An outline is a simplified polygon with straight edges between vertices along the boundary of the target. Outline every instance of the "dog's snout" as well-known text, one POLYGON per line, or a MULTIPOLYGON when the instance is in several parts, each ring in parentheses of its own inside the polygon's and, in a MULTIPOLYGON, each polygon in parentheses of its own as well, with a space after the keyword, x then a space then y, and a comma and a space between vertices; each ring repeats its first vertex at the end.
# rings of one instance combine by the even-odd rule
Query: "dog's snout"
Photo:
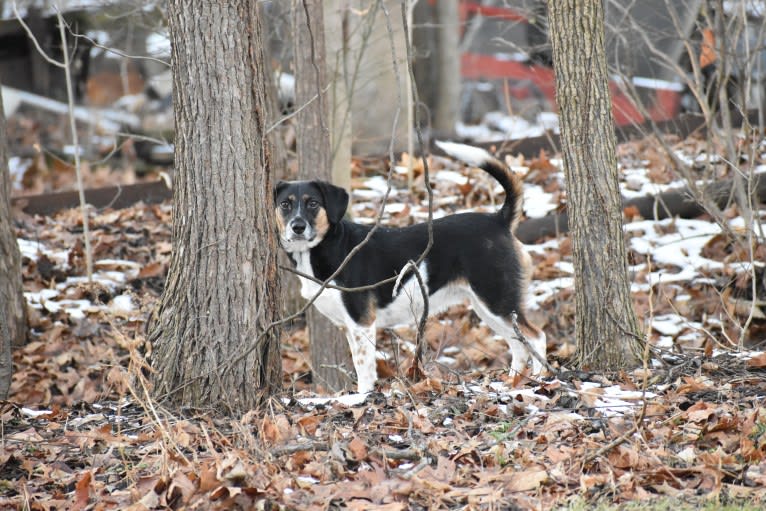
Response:
POLYGON ((290 226, 292 230, 295 234, 303 234, 307 228, 307 224, 305 220, 297 218, 291 222, 290 226))

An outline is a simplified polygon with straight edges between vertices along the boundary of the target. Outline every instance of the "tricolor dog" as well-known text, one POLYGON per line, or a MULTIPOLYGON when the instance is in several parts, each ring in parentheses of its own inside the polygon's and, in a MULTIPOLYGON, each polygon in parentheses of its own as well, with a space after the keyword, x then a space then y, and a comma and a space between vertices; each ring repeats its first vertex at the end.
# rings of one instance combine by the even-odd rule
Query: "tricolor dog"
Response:
MULTIPOLYGON (((434 313, 467 300, 481 319, 498 334, 509 342, 512 357, 511 374, 520 373, 532 358, 532 374, 540 374, 543 364, 528 352, 523 343, 518 340, 512 319, 515 313, 518 327, 530 345, 543 359, 546 355, 546 335, 525 316, 525 295, 531 270, 531 259, 512 233, 519 216, 522 198, 521 181, 507 167, 484 150, 460 144, 439 142, 438 146, 449 155, 489 172, 505 189, 505 202, 497 212, 456 214, 433 221, 433 245, 417 268, 427 289, 429 312, 434 313)), ((376 328, 417 322, 424 308, 421 288, 408 262, 417 260, 428 244, 428 226, 424 223, 402 228, 379 227, 347 262, 330 283, 346 289, 365 286, 398 276, 399 282, 389 282, 371 289, 351 292, 326 287, 314 303, 318 310, 346 332, 356 372, 359 392, 373 391, 376 378, 376 328)), ((281 244, 292 260, 297 271, 324 281, 333 275, 347 256, 368 236, 372 226, 359 225, 343 218, 350 198, 344 189, 322 181, 284 181, 277 184, 274 191, 277 221, 281 244)), ((301 295, 309 300, 321 287, 316 281, 301 277, 301 295)))

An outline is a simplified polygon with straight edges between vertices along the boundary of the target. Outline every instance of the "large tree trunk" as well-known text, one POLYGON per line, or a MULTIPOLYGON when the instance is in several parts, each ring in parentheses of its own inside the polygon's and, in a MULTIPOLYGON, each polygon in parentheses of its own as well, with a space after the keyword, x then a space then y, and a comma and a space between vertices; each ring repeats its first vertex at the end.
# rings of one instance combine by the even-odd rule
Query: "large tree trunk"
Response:
MULTIPOLYGON (((296 103, 298 112, 296 116, 296 140, 299 164, 299 178, 304 179, 319 179, 332 182, 331 147, 331 120, 328 114, 328 104, 332 97, 328 92, 328 77, 326 61, 322 0, 296 0, 294 6, 295 24, 294 37, 296 77, 296 103)), ((312 306, 307 313, 307 320, 310 342, 313 382, 318 386, 332 392, 351 388, 352 382, 349 377, 352 365, 348 344, 342 332, 312 306)))
POLYGON ((604 42, 604 13, 602 0, 548 0, 549 32, 552 43, 568 200, 569 224, 572 232, 575 285, 577 361, 580 367, 601 370, 614 370, 635 365, 639 346, 637 320, 632 306, 621 218, 621 205, 615 153, 615 144, 604 42))
POLYGON ((6 399, 12 376, 11 345, 21 345, 26 335, 26 306, 22 290, 20 255, 18 245, 12 227, 10 203, 11 184, 8 167, 7 134, 2 102, 0 100, 0 400, 6 399))
POLYGON ((172 45, 176 131, 176 166, 172 238, 173 250, 167 283, 150 332, 155 397, 183 406, 223 408, 226 412, 239 412, 256 406, 280 387, 279 329, 268 329, 279 315, 279 294, 272 201, 271 154, 266 134, 268 114, 264 91, 266 81, 271 78, 263 50, 260 22, 255 2, 194 2, 174 0, 169 3, 168 15, 172 45))

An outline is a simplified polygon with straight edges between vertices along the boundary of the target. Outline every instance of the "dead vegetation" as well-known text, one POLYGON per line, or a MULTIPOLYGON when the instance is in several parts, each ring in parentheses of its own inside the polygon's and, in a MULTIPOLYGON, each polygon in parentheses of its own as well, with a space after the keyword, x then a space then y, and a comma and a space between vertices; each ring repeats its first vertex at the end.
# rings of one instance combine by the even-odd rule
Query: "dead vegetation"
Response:
MULTIPOLYGON (((572 333, 571 253, 566 235, 528 246, 537 264, 531 293, 535 317, 546 329, 557 377, 538 381, 507 377, 507 350, 466 307, 456 307, 428 323, 424 381, 409 382, 404 376, 413 358, 415 330, 407 327, 384 333, 379 337, 381 390, 363 399, 350 395, 332 401, 313 394, 306 331, 297 323, 283 342, 284 392, 264 408, 233 419, 218 415, 216 409, 169 411, 147 398, 144 323, 161 292, 170 252, 170 205, 166 203, 90 211, 94 256, 94 285, 85 284, 80 212, 70 209, 48 217, 17 213, 16 226, 24 257, 24 285, 32 312, 30 341, 14 351, 15 373, 9 401, 1 405, 0 506, 23 509, 370 509, 513 509, 591 506, 599 502, 653 502, 660 498, 693 508, 708 503, 762 505, 766 483, 765 355, 759 350, 766 335, 766 318, 750 311, 762 309, 766 293, 763 239, 754 235, 752 251, 706 217, 653 221, 626 210, 635 306, 652 346, 646 370, 616 374, 593 374, 568 370, 572 333), (743 331, 747 352, 735 351, 743 331)), ((437 214, 494 207, 496 189, 481 174, 434 156, 431 163, 437 214)), ((620 146, 623 188, 660 190, 679 181, 669 162, 646 141, 620 146)), ((512 158, 509 163, 526 174, 528 212, 559 209, 566 196, 556 162, 543 155, 537 159, 512 158)), ((385 162, 356 162, 354 174, 354 214, 362 221, 377 214, 385 162)), ((406 193, 406 175, 396 173, 384 223, 402 225, 422 220, 427 211, 423 196, 406 193)), ((24 187, 42 189, 51 175, 66 180, 72 169, 60 162, 46 173, 35 162, 20 176, 24 187)), ((701 157, 705 144, 691 137, 676 146, 687 158, 701 157)), ((732 232, 744 232, 736 205, 724 209, 732 232)), ((86 183, 96 184, 105 170, 85 170, 86 183)), ((415 161, 415 187, 422 190, 422 176, 415 161)), ((763 166, 763 141, 758 142, 759 159, 752 164, 763 166)), ((121 179, 132 179, 129 162, 121 179)))

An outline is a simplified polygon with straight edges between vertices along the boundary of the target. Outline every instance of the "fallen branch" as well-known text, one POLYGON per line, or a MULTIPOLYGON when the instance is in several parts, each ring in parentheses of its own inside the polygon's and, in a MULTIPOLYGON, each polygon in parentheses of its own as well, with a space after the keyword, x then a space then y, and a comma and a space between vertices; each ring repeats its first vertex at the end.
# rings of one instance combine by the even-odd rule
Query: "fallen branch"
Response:
MULTIPOLYGON (((694 218, 706 212, 702 204, 693 199, 693 193, 686 187, 679 189, 665 192, 654 196, 650 195, 623 200, 623 208, 634 207, 643 218, 660 220, 671 217, 694 218)), ((557 235, 568 232, 568 213, 564 213, 526 220, 519 225, 515 233, 517 238, 523 243, 533 243, 545 236, 557 235)), ((732 179, 708 183, 704 188, 703 194, 722 208, 727 206, 734 184, 732 179)), ((753 195, 761 201, 766 201, 766 173, 755 174, 753 188, 753 195)))
MULTIPOLYGON (((313 451, 322 452, 329 451, 333 446, 327 442, 321 441, 309 441, 275 448, 270 451, 272 456, 277 457, 295 454, 301 452, 313 451)), ((370 450, 370 454, 383 457, 394 460, 399 460, 416 461, 428 456, 428 453, 420 450, 411 448, 403 449, 388 449, 376 448, 370 450)))

